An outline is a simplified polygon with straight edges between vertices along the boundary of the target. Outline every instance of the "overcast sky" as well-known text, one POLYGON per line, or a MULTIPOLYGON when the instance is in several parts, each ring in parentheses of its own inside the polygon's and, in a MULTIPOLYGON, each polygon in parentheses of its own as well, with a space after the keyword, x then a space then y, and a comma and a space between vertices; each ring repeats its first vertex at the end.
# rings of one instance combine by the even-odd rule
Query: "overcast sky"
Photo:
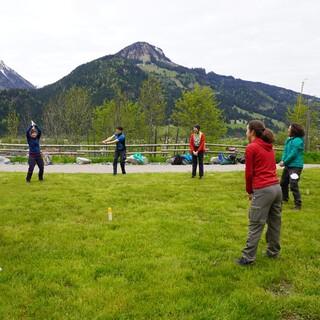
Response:
POLYGON ((28 80, 39 87, 56 81, 70 72, 79 65, 104 55, 115 53, 124 47, 136 41, 146 41, 163 49, 164 53, 174 62, 189 67, 202 67, 207 70, 248 80, 264 82, 299 91, 302 82, 305 78, 305 93, 320 96, 320 0, 163 0, 159 1, 143 0, 0 0, 0 58, 28 80))

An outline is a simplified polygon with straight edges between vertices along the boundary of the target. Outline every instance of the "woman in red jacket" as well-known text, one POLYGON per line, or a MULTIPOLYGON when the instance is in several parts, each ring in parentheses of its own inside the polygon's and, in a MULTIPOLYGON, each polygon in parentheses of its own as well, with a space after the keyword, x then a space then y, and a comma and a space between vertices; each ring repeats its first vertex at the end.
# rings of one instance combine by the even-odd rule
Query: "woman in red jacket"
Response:
POLYGON ((245 160, 246 166, 245 172, 246 182, 246 190, 251 201, 251 206, 249 212, 249 231, 246 245, 242 252, 242 257, 236 262, 241 265, 250 265, 255 261, 258 244, 266 222, 268 226, 266 234, 267 246, 267 257, 274 258, 278 256, 280 252, 280 236, 281 222, 282 200, 282 193, 278 178, 277 179, 275 154, 273 148, 274 137, 272 132, 264 126, 263 122, 257 120, 249 121, 246 134, 250 144, 246 148, 245 160))
POLYGON ((196 124, 193 128, 193 131, 190 137, 190 152, 192 156, 192 178, 196 177, 197 166, 199 162, 199 175, 200 179, 202 178, 204 173, 203 162, 205 147, 205 135, 200 130, 200 126, 196 124))

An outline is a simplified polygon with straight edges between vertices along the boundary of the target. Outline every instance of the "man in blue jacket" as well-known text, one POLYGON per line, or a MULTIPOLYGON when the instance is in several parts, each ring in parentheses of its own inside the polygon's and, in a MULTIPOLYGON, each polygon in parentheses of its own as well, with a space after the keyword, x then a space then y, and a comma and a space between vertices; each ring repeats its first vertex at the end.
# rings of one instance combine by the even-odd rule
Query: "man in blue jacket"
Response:
POLYGON ((125 140, 126 138, 123 132, 123 128, 119 126, 120 127, 116 127, 115 134, 108 138, 102 141, 102 143, 107 145, 111 144, 115 144, 116 145, 113 164, 113 174, 115 175, 117 174, 117 170, 118 160, 120 156, 120 164, 122 172, 122 174, 126 174, 125 168, 126 152, 126 145, 125 140))
POLYGON ((282 159, 280 166, 284 167, 284 168, 281 180, 281 184, 283 196, 283 201, 287 202, 289 199, 289 185, 294 197, 295 207, 296 210, 301 210, 302 201, 298 183, 303 169, 304 163, 304 140, 303 138, 305 133, 303 127, 298 124, 294 123, 289 126, 288 132, 289 136, 285 143, 282 159))
POLYGON ((27 141, 29 146, 29 157, 28 162, 29 166, 27 175, 26 180, 28 183, 32 180, 31 179, 36 163, 39 168, 39 172, 38 176, 40 181, 44 180, 43 179, 44 168, 44 164, 41 153, 40 146, 41 131, 39 127, 32 121, 31 122, 31 126, 27 129, 26 134, 27 141))

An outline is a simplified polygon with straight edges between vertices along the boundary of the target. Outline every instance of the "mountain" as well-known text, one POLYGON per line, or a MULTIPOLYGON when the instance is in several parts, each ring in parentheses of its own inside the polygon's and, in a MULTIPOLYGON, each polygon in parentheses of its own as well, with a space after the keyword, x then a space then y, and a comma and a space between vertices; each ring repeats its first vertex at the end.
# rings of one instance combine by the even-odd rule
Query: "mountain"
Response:
MULTIPOLYGON (((167 102, 167 118, 169 119, 175 102, 181 95, 183 91, 192 89, 196 83, 209 86, 215 90, 217 97, 226 119, 234 130, 244 125, 249 119, 258 118, 264 120, 266 125, 276 130, 282 128, 286 120, 286 114, 289 107, 295 104, 298 93, 290 90, 267 84, 237 79, 231 76, 220 75, 213 72, 207 72, 202 68, 187 68, 171 61, 161 49, 144 42, 137 42, 112 55, 107 55, 79 66, 68 75, 56 82, 36 90, 4 90, 0 91, 0 118, 6 115, 10 101, 14 100, 21 113, 28 112, 28 116, 34 114, 38 118, 44 105, 53 97, 69 89, 73 86, 83 87, 89 92, 93 106, 101 105, 104 100, 113 98, 117 90, 123 90, 129 99, 137 100, 142 82, 150 75, 157 77, 162 83, 167 102)), ((319 102, 319 98, 304 96, 319 102)))
POLYGON ((270 126, 276 129, 284 125, 288 108, 296 102, 298 93, 290 90, 267 84, 237 79, 231 76, 220 75, 213 72, 208 73, 202 68, 187 68, 173 62, 167 58, 162 50, 145 42, 137 42, 112 55, 107 55, 78 67, 67 76, 57 82, 38 90, 47 100, 47 98, 75 85, 86 88, 90 92, 94 105, 101 104, 104 99, 111 99, 114 94, 114 88, 119 87, 133 100, 137 99, 142 81, 151 74, 161 81, 167 98, 168 106, 167 113, 169 117, 176 98, 180 98, 182 91, 191 89, 196 83, 209 86, 215 90, 220 106, 224 111, 227 120, 235 125, 240 122, 245 122, 253 118, 261 118, 270 126))
POLYGON ((0 90, 3 89, 31 89, 35 88, 32 84, 25 79, 12 69, 5 64, 1 59, 0 61, 0 90))
POLYGON ((159 48, 149 44, 146 42, 137 42, 129 46, 128 46, 120 51, 114 56, 116 56, 135 61, 135 62, 144 64, 151 63, 160 63, 166 64, 170 66, 178 66, 173 63, 170 59, 166 57, 163 51, 159 48))

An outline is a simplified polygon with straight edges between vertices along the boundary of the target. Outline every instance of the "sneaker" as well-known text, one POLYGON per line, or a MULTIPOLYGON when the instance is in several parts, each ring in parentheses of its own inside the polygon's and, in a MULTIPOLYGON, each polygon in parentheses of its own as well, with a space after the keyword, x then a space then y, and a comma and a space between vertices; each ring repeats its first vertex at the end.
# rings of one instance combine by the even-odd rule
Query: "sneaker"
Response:
POLYGON ((271 259, 276 259, 280 256, 277 254, 273 254, 266 252, 266 257, 267 257, 271 259))
POLYGON ((254 262, 255 261, 250 261, 243 257, 242 257, 238 259, 237 258, 236 263, 239 265, 244 266, 248 266, 253 264, 254 262))

